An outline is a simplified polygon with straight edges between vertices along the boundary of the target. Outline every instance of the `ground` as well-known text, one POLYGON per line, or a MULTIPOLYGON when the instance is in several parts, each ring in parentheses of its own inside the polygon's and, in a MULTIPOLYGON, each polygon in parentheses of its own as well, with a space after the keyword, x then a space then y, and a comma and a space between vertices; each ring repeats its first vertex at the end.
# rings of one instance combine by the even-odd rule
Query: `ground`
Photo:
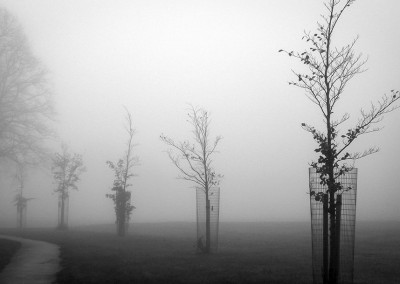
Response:
MULTIPOLYGON (((52 242, 61 245, 62 269, 57 276, 58 283, 308 283, 312 283, 310 225, 306 223, 222 223, 220 229, 219 252, 213 255, 200 255, 195 253, 195 223, 161 223, 159 224, 135 224, 131 226, 129 236, 122 238, 116 236, 114 226, 93 226, 74 228, 66 232, 62 232, 51 229, 30 229, 23 232, 25 237, 52 242)), ((371 283, 400 283, 400 272, 398 268, 400 257, 400 223, 360 223, 357 227, 355 257, 355 284, 371 283)), ((2 229, 0 233, 17 233, 17 231, 2 229)))
POLYGON ((20 243, 13 241, 4 239, 0 239, 0 271, 6 266, 12 257, 15 252, 20 248, 20 243))

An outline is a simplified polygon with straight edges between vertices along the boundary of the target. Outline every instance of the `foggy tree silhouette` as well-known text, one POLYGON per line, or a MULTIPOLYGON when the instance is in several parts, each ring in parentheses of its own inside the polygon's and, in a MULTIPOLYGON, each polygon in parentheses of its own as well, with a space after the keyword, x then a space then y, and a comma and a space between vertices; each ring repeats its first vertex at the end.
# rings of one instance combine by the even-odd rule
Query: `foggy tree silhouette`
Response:
POLYGON ((20 229, 24 229, 26 225, 27 202, 35 198, 28 198, 24 197, 25 172, 25 168, 23 163, 19 160, 16 164, 16 166, 17 164, 15 177, 18 185, 17 193, 14 199, 14 203, 17 208, 17 228, 20 229))
MULTIPOLYGON (((328 255, 324 255, 323 283, 337 284, 339 269, 337 264, 339 260, 339 244, 336 235, 339 231, 336 227, 336 218, 338 203, 334 195, 341 196, 347 189, 338 182, 339 178, 353 169, 355 160, 362 158, 374 153, 378 152, 379 148, 373 147, 361 152, 349 153, 348 148, 359 136, 380 130, 377 124, 383 119, 383 115, 388 113, 400 107, 394 103, 399 99, 399 91, 391 90, 389 95, 385 95, 370 107, 369 111, 362 110, 357 123, 343 131, 344 124, 351 116, 346 112, 340 117, 334 117, 334 108, 341 97, 347 84, 354 76, 363 72, 363 67, 367 60, 363 59, 361 54, 355 54, 354 47, 358 38, 346 45, 338 48, 333 46, 333 36, 336 26, 345 10, 353 4, 356 0, 331 0, 324 3, 326 10, 326 15, 322 15, 323 22, 318 24, 317 32, 305 32, 303 38, 311 47, 303 52, 286 51, 282 49, 278 52, 283 52, 292 58, 299 60, 306 68, 305 73, 293 71, 296 79, 288 83, 304 90, 307 96, 321 111, 325 126, 325 130, 320 130, 306 123, 301 124, 302 128, 311 133, 318 146, 314 151, 319 154, 318 160, 311 163, 319 175, 321 184, 327 186, 328 205, 325 210, 329 213, 330 232, 329 253, 329 261, 327 261, 328 255)), ((310 196, 321 203, 325 198, 322 192, 317 193, 312 191, 310 196)))
POLYGON ((68 147, 63 143, 61 153, 55 153, 53 160, 52 169, 53 177, 57 186, 57 187, 54 191, 59 194, 60 198, 59 211, 59 220, 58 229, 63 230, 68 229, 65 219, 66 201, 69 196, 70 189, 78 190, 77 184, 80 180, 80 175, 86 171, 86 169, 83 164, 82 155, 76 153, 72 154, 68 152, 68 147))
POLYGON ((49 126, 54 114, 50 88, 48 83, 46 70, 34 56, 31 51, 26 37, 16 19, 4 8, 0 7, 0 124, 0 160, 9 159, 16 162, 23 157, 25 163, 35 163, 49 157, 43 142, 46 138, 52 137, 54 133, 49 126))
MULTIPOLYGON (((216 173, 213 168, 211 156, 215 153, 216 149, 221 137, 217 136, 212 144, 210 140, 210 122, 208 112, 201 108, 194 108, 192 105, 188 116, 188 121, 193 128, 194 139, 194 143, 187 141, 177 143, 172 139, 162 134, 160 137, 162 141, 171 147, 168 151, 168 155, 172 162, 178 169, 180 173, 179 179, 189 181, 202 188, 205 194, 206 206, 206 228, 205 245, 200 248, 203 253, 210 253, 211 243, 211 235, 210 218, 211 212, 209 194, 211 187, 219 184, 222 175, 216 173)), ((202 243, 199 239, 198 241, 202 243)))
POLYGON ((125 107, 127 125, 126 130, 128 134, 127 149, 123 159, 119 159, 116 164, 110 161, 105 162, 114 172, 114 178, 113 187, 111 190, 116 193, 106 194, 106 197, 113 200, 115 207, 117 230, 118 236, 125 236, 126 232, 126 228, 129 222, 130 216, 135 207, 131 203, 131 192, 126 189, 132 185, 128 183, 129 179, 133 177, 132 168, 138 164, 138 157, 133 155, 133 148, 135 145, 133 142, 133 137, 135 133, 135 129, 133 127, 132 117, 128 110, 125 107))

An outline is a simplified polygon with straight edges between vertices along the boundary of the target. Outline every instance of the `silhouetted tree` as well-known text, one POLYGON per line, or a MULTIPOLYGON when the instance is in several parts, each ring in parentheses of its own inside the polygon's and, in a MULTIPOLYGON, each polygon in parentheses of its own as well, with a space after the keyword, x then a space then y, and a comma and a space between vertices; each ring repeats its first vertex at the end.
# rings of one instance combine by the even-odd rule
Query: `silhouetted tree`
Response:
POLYGON ((127 125, 126 130, 128 134, 127 146, 127 150, 123 158, 118 160, 118 162, 114 164, 113 162, 109 161, 106 162, 109 167, 114 171, 114 177, 113 187, 111 190, 116 193, 106 194, 106 197, 112 199, 115 205, 117 232, 118 236, 125 236, 131 213, 135 207, 131 203, 131 192, 126 189, 132 185, 127 182, 135 175, 132 172, 132 167, 138 164, 138 157, 133 155, 133 150, 134 144, 133 137, 135 133, 135 129, 133 128, 132 117, 128 110, 126 108, 126 117, 127 125))
POLYGON ((172 139, 162 134, 160 137, 162 141, 171 147, 168 151, 168 155, 172 162, 178 169, 180 173, 178 178, 192 182, 197 186, 204 190, 206 199, 206 234, 205 245, 202 250, 205 253, 210 253, 211 243, 210 234, 210 209, 209 190, 214 186, 218 185, 222 176, 214 171, 212 164, 212 156, 216 149, 221 137, 217 136, 213 142, 210 141, 210 122, 208 112, 201 108, 195 108, 192 106, 188 115, 188 121, 193 128, 194 139, 193 143, 186 141, 177 143, 172 139))
MULTIPOLYGON (((318 146, 315 150, 319 155, 318 160, 311 163, 319 174, 321 184, 327 185, 328 211, 330 222, 329 262, 324 263, 324 283, 337 283, 338 277, 339 244, 337 242, 336 234, 341 231, 336 230, 336 209, 338 205, 334 195, 340 195, 347 190, 338 182, 338 178, 353 169, 355 160, 359 159, 377 152, 379 148, 373 147, 365 151, 352 153, 348 152, 348 148, 359 136, 380 130, 377 124, 383 119, 383 115, 399 107, 394 104, 399 98, 399 91, 391 90, 390 95, 384 95, 376 104, 372 104, 368 111, 362 110, 357 123, 352 127, 347 127, 343 131, 343 124, 351 117, 347 112, 338 117, 334 108, 341 97, 347 84, 354 76, 363 72, 366 61, 360 54, 356 54, 354 50, 357 38, 350 43, 342 47, 336 47, 333 43, 333 36, 337 25, 344 12, 356 0, 330 0, 324 3, 326 14, 322 16, 322 23, 318 23, 316 32, 305 32, 303 38, 310 46, 307 50, 300 52, 282 50, 278 52, 284 52, 303 63, 307 71, 303 72, 293 71, 296 79, 288 83, 304 90, 308 98, 320 109, 325 126, 322 131, 306 123, 302 123, 302 128, 311 133, 318 146)), ((311 197, 318 201, 324 201, 323 193, 310 192, 311 197)))
POLYGON ((65 219, 66 204, 65 203, 69 196, 70 189, 78 190, 77 184, 80 180, 81 174, 86 171, 86 169, 83 164, 82 155, 76 153, 72 154, 68 152, 68 149, 66 145, 62 145, 62 152, 54 154, 52 168, 53 177, 57 186, 57 187, 54 191, 59 194, 60 199, 59 210, 60 214, 59 219, 58 229, 64 230, 67 229, 67 225, 65 219))
POLYGON ((25 171, 25 167, 23 163, 19 162, 17 162, 16 172, 15 176, 17 183, 17 193, 14 200, 14 203, 17 208, 17 225, 18 229, 23 229, 27 225, 26 224, 27 202, 33 199, 34 198, 28 198, 24 197, 24 191, 25 171))
POLYGON ((51 100, 51 94, 46 76, 46 71, 31 52, 26 38, 21 27, 13 16, 8 13, 5 9, 0 7, 0 162, 9 159, 16 161, 23 156, 25 163, 44 157, 46 153, 44 146, 43 140, 49 137, 53 134, 48 124, 53 116, 53 106, 51 100))

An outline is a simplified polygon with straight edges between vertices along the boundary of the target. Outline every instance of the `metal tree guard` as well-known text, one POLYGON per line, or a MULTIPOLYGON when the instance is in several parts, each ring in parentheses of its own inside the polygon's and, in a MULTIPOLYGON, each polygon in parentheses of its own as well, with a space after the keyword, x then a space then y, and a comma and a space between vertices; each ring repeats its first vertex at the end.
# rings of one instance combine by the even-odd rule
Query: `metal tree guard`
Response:
POLYGON ((312 241, 313 284, 323 284, 327 283, 328 268, 335 264, 338 268, 338 284, 353 284, 354 266, 355 223, 356 211, 357 171, 355 168, 335 180, 340 183, 344 189, 342 193, 335 193, 336 209, 336 242, 339 248, 336 250, 338 263, 336 264, 329 263, 330 257, 330 220, 328 210, 328 201, 327 186, 320 184, 320 177, 315 168, 309 168, 310 193, 313 191, 317 193, 322 192, 323 196, 322 200, 315 200, 315 196, 310 196, 311 219, 312 241))
POLYGON ((115 207, 116 213, 116 230, 117 234, 122 236, 126 234, 128 231, 131 211, 135 207, 131 205, 131 192, 129 191, 124 191, 123 192, 122 187, 118 187, 115 189, 116 193, 115 192, 116 203, 115 207), (129 207, 134 207, 131 209, 129 207))
MULTIPOLYGON (((206 194, 204 188, 196 187, 197 228, 197 251, 202 252, 206 244, 207 232, 207 226, 206 221, 207 217, 206 210, 206 194)), ((213 187, 209 189, 210 213, 210 252, 217 252, 218 248, 219 219, 220 187, 213 187)))
POLYGON ((64 230, 68 228, 68 223, 69 203, 69 198, 68 194, 62 193, 59 194, 58 211, 58 229, 64 230))
POLYGON ((17 207, 17 228, 22 229, 26 228, 26 224, 27 208, 27 202, 33 199, 34 198, 26 198, 21 195, 23 194, 17 194, 15 198, 15 204, 17 207))
POLYGON ((26 202, 19 202, 17 205, 17 228, 20 229, 24 229, 26 226, 26 212, 27 206, 26 202))

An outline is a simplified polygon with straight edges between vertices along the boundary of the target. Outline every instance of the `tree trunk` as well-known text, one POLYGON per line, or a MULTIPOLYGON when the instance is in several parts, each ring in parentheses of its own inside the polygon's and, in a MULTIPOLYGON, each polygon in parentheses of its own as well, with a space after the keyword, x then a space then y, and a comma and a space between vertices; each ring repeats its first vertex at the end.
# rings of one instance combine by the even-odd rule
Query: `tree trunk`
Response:
POLYGON ((337 256, 338 258, 338 254, 337 252, 339 248, 337 243, 337 239, 336 237, 337 233, 336 222, 337 218, 336 217, 336 212, 335 208, 336 206, 335 199, 335 195, 333 190, 332 189, 329 195, 330 195, 330 202, 329 200, 330 208, 330 243, 330 247, 329 280, 329 284, 337 284, 338 269, 337 265, 338 261, 337 256))
POLYGON ((341 209, 342 197, 341 195, 337 195, 336 205, 335 212, 336 210, 335 236, 335 264, 334 262, 335 270, 335 274, 334 278, 336 282, 333 283, 337 283, 339 279, 340 265, 340 235, 341 227, 340 229, 341 221, 341 209))
POLYGON ((206 192, 206 238, 205 253, 210 253, 211 251, 211 232, 210 217, 211 213, 210 211, 211 209, 209 197, 209 190, 207 187, 206 192))
POLYGON ((341 201, 341 196, 337 194, 337 199, 335 203, 334 191, 329 194, 330 196, 330 202, 329 200, 330 208, 329 212, 330 216, 330 233, 329 256, 329 281, 326 283, 333 284, 337 284, 339 276, 340 254, 340 235, 341 201))
POLYGON ((206 202, 206 248, 205 252, 208 253, 212 252, 211 251, 211 233, 210 216, 211 215, 210 208, 210 200, 207 199, 206 202))
POLYGON ((17 205, 18 221, 18 228, 21 229, 23 228, 22 213, 23 215, 22 205, 20 204, 17 205))
POLYGON ((65 211, 65 196, 66 195, 62 194, 61 199, 61 206, 60 221, 59 228, 61 229, 65 229, 64 219, 65 217, 64 213, 65 211))
POLYGON ((117 227, 118 233, 117 231, 118 236, 122 237, 125 236, 125 229, 126 213, 125 215, 126 209, 125 193, 124 191, 120 191, 118 194, 117 200, 118 212, 117 223, 117 227))
POLYGON ((118 236, 122 237, 125 236, 125 214, 122 212, 120 216, 119 225, 119 227, 118 236))

